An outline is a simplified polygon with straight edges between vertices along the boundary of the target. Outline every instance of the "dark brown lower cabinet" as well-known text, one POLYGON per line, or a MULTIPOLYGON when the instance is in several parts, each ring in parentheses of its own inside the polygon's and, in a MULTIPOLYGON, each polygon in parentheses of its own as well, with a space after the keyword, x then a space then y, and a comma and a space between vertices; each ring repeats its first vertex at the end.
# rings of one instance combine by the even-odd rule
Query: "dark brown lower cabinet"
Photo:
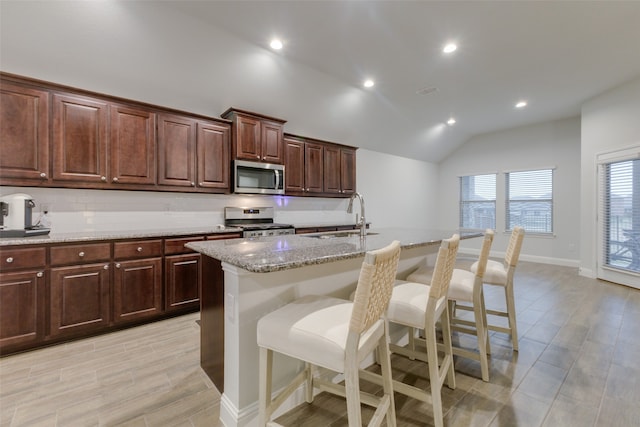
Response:
POLYGON ((148 317, 155 317, 162 313, 162 258, 156 258, 122 261, 115 262, 113 287, 114 291, 114 323, 126 322, 148 317))
POLYGON ((50 288, 50 327, 49 334, 55 337, 93 331, 109 325, 110 303, 110 265, 105 263, 54 268, 51 269, 50 288))
POLYGON ((17 345, 25 345, 36 342, 44 336, 44 296, 45 276, 42 270, 26 271, 0 274, 0 349, 17 345))
POLYGON ((182 254, 184 255, 165 256, 165 308, 166 312, 180 310, 190 307, 199 307, 200 287, 202 279, 201 254, 182 254))

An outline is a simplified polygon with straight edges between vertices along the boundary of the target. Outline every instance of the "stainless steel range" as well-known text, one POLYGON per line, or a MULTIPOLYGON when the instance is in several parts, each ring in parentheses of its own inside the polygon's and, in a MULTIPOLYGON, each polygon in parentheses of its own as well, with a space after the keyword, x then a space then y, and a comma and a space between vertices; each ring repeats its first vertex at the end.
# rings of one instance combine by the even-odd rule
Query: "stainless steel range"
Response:
POLYGON ((225 226, 242 228, 244 237, 275 236, 280 235, 295 234, 295 230, 292 224, 282 224, 274 223, 274 207, 225 207, 225 226))

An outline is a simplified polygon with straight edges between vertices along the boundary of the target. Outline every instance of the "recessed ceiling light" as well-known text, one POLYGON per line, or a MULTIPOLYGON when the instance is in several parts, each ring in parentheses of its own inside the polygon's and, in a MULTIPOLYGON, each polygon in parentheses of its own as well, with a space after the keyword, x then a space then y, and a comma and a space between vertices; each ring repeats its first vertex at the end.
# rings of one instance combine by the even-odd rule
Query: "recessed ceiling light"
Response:
POLYGON ((270 47, 275 50, 279 50, 282 49, 283 45, 282 41, 278 39, 273 39, 270 43, 270 47))
POLYGON ((451 118, 447 121, 447 123, 450 127, 451 126, 455 124, 456 122, 456 121, 453 117, 451 118))
POLYGON ((457 45, 454 43, 449 43, 444 46, 443 51, 445 53, 451 53, 457 50, 457 45))
POLYGON ((515 104, 515 107, 520 109, 521 108, 525 108, 523 107, 527 106, 527 102, 525 101, 519 101, 519 102, 515 104))
POLYGON ((369 79, 368 79, 363 82, 363 86, 367 88, 373 87, 375 83, 374 82, 373 80, 369 79))

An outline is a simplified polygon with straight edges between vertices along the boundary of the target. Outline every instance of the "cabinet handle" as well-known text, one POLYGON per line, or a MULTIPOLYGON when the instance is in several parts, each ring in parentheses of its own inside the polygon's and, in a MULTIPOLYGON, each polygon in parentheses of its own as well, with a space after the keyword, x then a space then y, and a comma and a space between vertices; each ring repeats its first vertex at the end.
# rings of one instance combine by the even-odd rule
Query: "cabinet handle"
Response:
POLYGON ((47 174, 43 172, 41 172, 39 176, 44 179, 47 177, 47 174))
POLYGON ((101 176, 101 180, 102 182, 106 182, 107 180, 106 176, 101 176))
POLYGON ((35 275, 39 278, 43 277, 44 273, 43 275, 43 272, 39 272, 35 275))
POLYGON ((115 177, 111 180, 114 182, 118 182, 118 178, 116 177, 115 177))
POLYGON ((79 252, 78 256, 80 257, 84 257, 85 255, 86 254, 82 251, 80 252, 79 252))
POLYGON ((104 270, 108 270, 109 268, 109 266, 108 265, 104 265, 103 268, 104 270))
POLYGON ((115 267, 119 269, 120 267, 121 269, 121 264, 120 263, 116 263, 115 267))
POLYGON ((6 260, 7 263, 12 263, 14 261, 13 257, 8 257, 6 260))
POLYGON ((139 253, 143 251, 143 248, 142 247, 138 247, 136 250, 138 251, 136 252, 140 252, 139 253))

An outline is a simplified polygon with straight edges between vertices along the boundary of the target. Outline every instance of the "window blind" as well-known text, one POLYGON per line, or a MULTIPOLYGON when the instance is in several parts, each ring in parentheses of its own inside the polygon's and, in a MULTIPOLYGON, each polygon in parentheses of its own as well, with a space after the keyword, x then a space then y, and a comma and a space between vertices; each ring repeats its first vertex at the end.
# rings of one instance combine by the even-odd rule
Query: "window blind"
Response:
POLYGON ((601 262, 607 267, 631 272, 640 273, 640 158, 631 160, 617 161, 602 164, 600 176, 600 197, 602 233, 601 243, 602 249, 601 262))
POLYGON ((506 184, 506 229, 511 230, 516 226, 521 226, 529 233, 553 233, 553 169, 536 170, 512 172, 505 174, 506 184))
POLYGON ((464 176, 460 177, 460 229, 483 230, 487 228, 495 229, 496 223, 496 174, 478 175, 464 176))

